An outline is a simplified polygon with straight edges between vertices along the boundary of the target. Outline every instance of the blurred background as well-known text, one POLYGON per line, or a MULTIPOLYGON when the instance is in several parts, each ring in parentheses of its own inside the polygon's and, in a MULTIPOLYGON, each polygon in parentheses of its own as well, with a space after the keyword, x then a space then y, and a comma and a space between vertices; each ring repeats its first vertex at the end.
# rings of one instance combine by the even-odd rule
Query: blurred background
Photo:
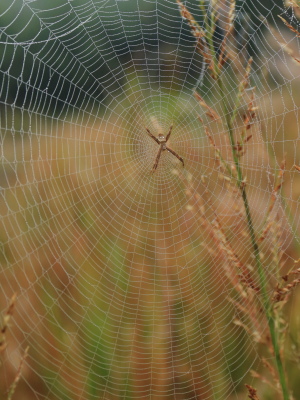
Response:
MULTIPOLYGON (((17 295, 13 314, 6 335, 0 374, 0 392, 5 398, 13 382, 19 379, 12 398, 61 400, 120 399, 182 400, 195 399, 245 399, 245 382, 258 388, 263 400, 280 398, 264 360, 271 358, 264 344, 257 339, 258 332, 267 332, 262 312, 251 315, 237 305, 240 293, 236 276, 231 279, 220 246, 220 235, 225 235, 235 256, 252 272, 253 257, 241 202, 227 185, 199 118, 207 118, 193 95, 196 89, 223 120, 230 110, 224 110, 217 85, 209 75, 204 61, 195 48, 195 41, 174 0, 46 0, 24 1, 2 0, 0 6, 0 110, 1 148, 0 308, 4 316, 13 294, 17 295), (151 172, 159 147, 146 133, 146 127, 156 136, 160 133, 166 134, 174 125, 168 145, 185 160, 185 169, 171 153, 163 152, 156 173, 151 172), (22 359, 28 345, 28 356, 22 359)), ((256 122, 251 129, 252 136, 241 162, 247 181, 247 188, 256 231, 263 230, 277 173, 284 157, 286 165, 283 187, 276 201, 274 223, 261 249, 270 287, 270 297, 280 276, 289 269, 299 257, 299 216, 300 176, 293 164, 299 165, 299 66, 292 56, 299 57, 298 40, 277 16, 282 16, 297 27, 297 8, 286 7, 281 1, 251 1, 236 1, 233 51, 236 59, 224 73, 227 94, 232 105, 249 56, 253 58, 251 84, 255 89, 256 122)), ((279 328, 286 333, 285 363, 295 400, 300 396, 299 375, 299 294, 295 291, 284 309, 286 320, 279 328)), ((230 148, 223 123, 208 119, 207 125, 224 158, 230 160, 230 148)), ((197 1, 186 1, 185 5, 201 26, 206 18, 197 1)), ((221 22, 215 32, 214 42, 217 50, 224 36, 221 22)), ((228 10, 228 1, 219 1, 220 16, 228 10)), ((241 128, 243 111, 247 105, 242 103, 236 128, 241 128)), ((204 4, 209 16, 214 2, 204 4)), ((253 310, 260 301, 253 294, 253 310)))

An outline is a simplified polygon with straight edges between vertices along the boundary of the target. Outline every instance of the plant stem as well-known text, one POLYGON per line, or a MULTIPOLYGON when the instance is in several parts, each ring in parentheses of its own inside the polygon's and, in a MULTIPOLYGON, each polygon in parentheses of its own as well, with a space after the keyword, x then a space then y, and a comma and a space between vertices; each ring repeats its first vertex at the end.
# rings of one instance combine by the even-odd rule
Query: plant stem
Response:
MULTIPOLYGON (((218 55, 215 51, 213 37, 216 26, 216 14, 214 8, 211 10, 210 19, 208 16, 206 7, 204 2, 200 2, 200 6, 204 14, 204 20, 205 38, 211 57, 211 61, 210 68, 212 77, 217 83, 222 104, 224 117, 226 123, 236 174, 236 183, 240 191, 243 202, 246 215, 247 224, 258 274, 259 278, 261 296, 264 310, 267 320, 278 373, 283 396, 284 400, 289 400, 289 395, 283 365, 280 354, 280 350, 276 328, 273 306, 270 300, 268 292, 267 276, 263 265, 261 261, 260 250, 256 237, 250 208, 246 190, 246 184, 240 164, 240 154, 235 142, 234 133, 234 123, 240 101, 239 96, 236 100, 235 107, 231 108, 225 92, 221 74, 222 70, 222 62, 219 62, 218 55)), ((240 96, 240 90, 237 95, 240 96)), ((250 69, 250 64, 247 65, 250 69)))
POLYGON ((241 193, 244 205, 249 233, 258 272, 263 303, 264 310, 268 323, 272 344, 276 361, 277 368, 283 396, 284 400, 289 400, 289 396, 283 365, 280 354, 280 348, 279 348, 274 317, 272 310, 272 305, 270 301, 267 289, 267 277, 260 258, 260 250, 257 242, 250 208, 247 196, 245 183, 240 165, 239 158, 237 154, 233 132, 233 120, 230 115, 229 109, 224 91, 223 84, 219 74, 218 73, 217 79, 223 106, 223 109, 226 121, 233 158, 237 174, 237 185, 241 193))

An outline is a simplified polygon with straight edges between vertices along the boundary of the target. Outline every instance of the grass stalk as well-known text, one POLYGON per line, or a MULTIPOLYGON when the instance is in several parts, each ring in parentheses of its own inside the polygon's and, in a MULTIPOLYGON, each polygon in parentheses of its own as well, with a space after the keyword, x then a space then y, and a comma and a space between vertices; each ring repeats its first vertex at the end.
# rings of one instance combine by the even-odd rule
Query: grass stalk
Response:
MULTIPOLYGON (((239 157, 234 137, 233 123, 237 112, 237 105, 240 103, 237 101, 231 115, 229 111, 230 109, 225 92, 224 87, 217 57, 213 44, 214 20, 212 20, 210 25, 206 24, 208 34, 207 37, 207 42, 212 56, 213 64, 214 78, 217 82, 221 99, 223 111, 225 117, 227 130, 231 148, 234 163, 236 171, 236 182, 241 194, 244 206, 246 216, 247 224, 258 274, 259 276, 260 288, 264 310, 267 320, 271 338, 280 383, 284 400, 289 400, 289 394, 286 381, 285 374, 281 357, 276 328, 275 320, 267 288, 267 277, 261 261, 259 245, 256 239, 255 231, 249 203, 246 190, 246 184, 240 164, 239 157)), ((239 99, 239 94, 237 96, 239 99)))
MULTIPOLYGON (((274 315, 272 309, 272 304, 269 297, 267 287, 267 279, 265 271, 261 261, 259 246, 256 237, 249 203, 246 190, 246 185, 240 164, 239 157, 237 153, 233 129, 233 119, 229 112, 229 106, 224 91, 221 75, 219 70, 217 70, 216 79, 219 88, 223 110, 225 116, 227 129, 234 163, 235 164, 236 172, 237 185, 240 191, 244 206, 246 216, 247 224, 258 274, 259 276, 260 288, 264 310, 267 320, 271 338, 280 383, 284 400, 289 400, 289 394, 287 386, 285 374, 279 348, 278 339, 274 315)), ((232 113, 236 114, 235 109, 232 113)))
MULTIPOLYGON (((260 248, 256 237, 254 225, 246 189, 246 183, 240 163, 241 151, 241 147, 248 139, 243 138, 242 144, 235 140, 234 129, 234 125, 243 94, 249 83, 249 78, 252 62, 252 58, 249 59, 244 78, 238 86, 238 91, 236 99, 232 107, 225 92, 225 86, 223 82, 225 62, 228 66, 227 60, 234 62, 232 55, 227 49, 228 41, 233 28, 235 12, 235 0, 231 0, 229 8, 227 24, 224 29, 224 37, 218 53, 214 45, 214 33, 216 28, 218 17, 218 11, 215 7, 207 8, 204 1, 200 1, 200 7, 203 13, 203 28, 197 24, 193 17, 180 0, 177 0, 183 17, 187 20, 193 34, 197 40, 197 50, 201 54, 208 64, 208 69, 212 78, 217 84, 223 111, 224 121, 230 144, 233 159, 234 169, 229 176, 234 177, 242 198, 251 245, 259 279, 260 291, 263 308, 267 321, 277 370, 284 400, 289 400, 289 392, 287 386, 284 368, 280 353, 280 349, 273 305, 268 293, 268 285, 266 272, 261 260, 260 248)), ((246 120, 245 131, 251 127, 250 121, 255 115, 251 100, 251 107, 248 106, 249 117, 246 120)), ((229 164, 225 166, 227 171, 232 169, 229 164)), ((201 105, 205 104, 199 95, 201 105)))

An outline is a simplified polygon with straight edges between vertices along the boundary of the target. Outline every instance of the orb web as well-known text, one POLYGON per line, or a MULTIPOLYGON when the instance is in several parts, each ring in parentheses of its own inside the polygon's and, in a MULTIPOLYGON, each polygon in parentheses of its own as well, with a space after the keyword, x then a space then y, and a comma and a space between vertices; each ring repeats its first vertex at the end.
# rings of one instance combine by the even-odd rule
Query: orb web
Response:
MULTIPOLYGON (((262 357, 252 335, 244 326, 251 317, 243 312, 236 288, 240 283, 227 267, 242 259, 249 269, 252 263, 251 248, 240 200, 220 173, 220 167, 200 119, 206 117, 194 95, 196 89, 224 120, 229 110, 222 109, 222 98, 215 82, 208 77, 208 65, 197 51, 187 20, 182 17, 176 0, 74 0, 36 1, 2 0, 0 7, 0 56, 1 170, 1 309, 5 308, 14 292, 17 298, 1 382, 3 390, 10 386, 25 348, 29 347, 16 391, 26 399, 239 399, 244 390, 243 382, 253 382, 249 371, 262 365, 262 357), (184 160, 184 165, 170 152, 162 150, 157 169, 152 171, 160 146, 147 133, 167 135, 172 125, 172 132, 167 145, 184 160)), ((299 226, 299 172, 292 167, 298 164, 298 101, 299 69, 285 47, 299 52, 297 40, 278 17, 278 13, 297 25, 296 16, 280 2, 237 1, 235 51, 253 59, 251 78, 258 112, 251 140, 240 162, 247 175, 247 189, 257 232, 263 228, 276 174, 282 159, 286 158, 284 189, 276 202, 277 222, 279 227, 278 250, 286 262, 293 261, 299 226)), ((223 125, 209 119, 207 123, 222 154, 228 156, 230 151, 223 125)), ((271 238, 261 244, 269 281, 276 280, 271 238)), ((234 102, 236 87, 234 75, 223 72, 228 94, 234 102)), ((196 0, 183 3, 200 23, 204 16, 196 0)), ((267 330, 262 315, 251 321, 263 330, 267 330)), ((260 285, 254 273, 254 285, 260 285)), ((236 59, 237 72, 242 67, 236 59)), ((208 10, 214 3, 205 2, 208 10)))

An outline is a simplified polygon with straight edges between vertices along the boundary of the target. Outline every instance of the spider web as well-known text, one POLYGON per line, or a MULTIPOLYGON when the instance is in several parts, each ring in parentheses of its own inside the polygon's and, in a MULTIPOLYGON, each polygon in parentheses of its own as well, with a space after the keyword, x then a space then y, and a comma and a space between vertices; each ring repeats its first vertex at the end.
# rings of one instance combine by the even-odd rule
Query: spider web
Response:
MULTIPOLYGON (((245 395, 243 383, 252 383, 251 369, 260 367, 262 356, 250 332, 243 328, 249 317, 236 306, 238 295, 223 267, 222 251, 216 244, 216 222, 230 240, 233 251, 247 266, 251 264, 251 247, 239 202, 220 175, 220 169, 198 116, 204 114, 194 96, 195 88, 225 118, 216 84, 207 76, 207 66, 197 51, 187 21, 182 18, 176 2, 168 0, 54 0, 2 0, 0 6, 0 79, 1 145, 1 308, 5 309, 13 293, 17 293, 17 302, 9 335, 1 381, 2 391, 7 390, 15 375, 25 348, 30 346, 16 391, 17 399, 237 399, 245 395), (167 133, 172 124, 173 128, 168 145, 185 160, 185 169, 171 153, 163 152, 155 174, 151 172, 159 147, 146 133, 146 127, 156 136, 167 133)), ((299 163, 298 118, 299 68, 283 48, 282 42, 298 52, 298 43, 276 15, 281 15, 297 24, 294 14, 280 2, 238 1, 235 9, 239 49, 245 59, 253 56, 252 77, 258 110, 253 137, 240 163, 247 172, 247 189, 257 231, 262 229, 273 187, 275 173, 286 156, 286 172, 281 198, 276 202, 277 222, 279 227, 278 250, 287 264, 294 259, 299 227, 299 173, 292 166, 299 163)), ((277 280, 270 238, 261 246, 269 280, 277 280)), ((224 129, 211 121, 214 137, 222 153, 229 154, 230 148, 224 139, 224 129)), ((184 3, 199 21, 204 18, 197 1, 184 3)), ((227 74, 225 79, 229 94, 233 99, 236 88, 233 75, 227 74)), ((262 314, 255 322, 265 330, 262 314)))

